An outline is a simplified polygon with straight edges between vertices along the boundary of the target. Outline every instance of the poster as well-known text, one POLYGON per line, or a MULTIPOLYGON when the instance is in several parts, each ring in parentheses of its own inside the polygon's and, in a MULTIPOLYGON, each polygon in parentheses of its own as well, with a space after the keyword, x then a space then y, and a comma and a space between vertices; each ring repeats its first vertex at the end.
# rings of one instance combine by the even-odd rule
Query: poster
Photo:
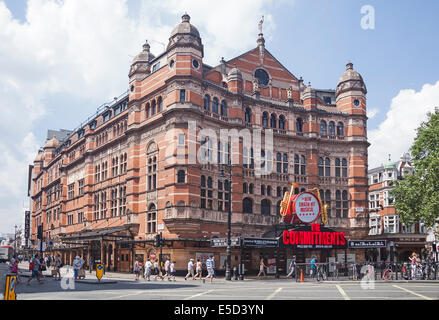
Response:
POLYGON ((275 274, 276 272, 276 259, 274 258, 270 258, 268 259, 267 260, 267 274, 275 274))
MULTIPOLYGON (((355 254, 347 254, 347 262, 348 264, 355 263, 355 254)), ((340 253, 338 254, 337 255, 337 262, 340 263, 345 263, 345 255, 344 253, 340 253)))

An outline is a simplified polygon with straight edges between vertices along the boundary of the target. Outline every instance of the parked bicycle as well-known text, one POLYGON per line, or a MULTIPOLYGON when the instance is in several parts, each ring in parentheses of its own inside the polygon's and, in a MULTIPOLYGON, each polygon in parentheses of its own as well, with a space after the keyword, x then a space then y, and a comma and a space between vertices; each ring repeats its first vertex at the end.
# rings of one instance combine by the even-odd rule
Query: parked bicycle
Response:
POLYGON ((382 274, 382 279, 387 281, 393 279, 393 274, 392 265, 388 262, 385 263, 385 268, 382 274))
POLYGON ((324 265, 318 265, 317 263, 316 268, 317 266, 316 277, 317 281, 323 280, 324 281, 328 280, 327 279, 326 269, 324 265))

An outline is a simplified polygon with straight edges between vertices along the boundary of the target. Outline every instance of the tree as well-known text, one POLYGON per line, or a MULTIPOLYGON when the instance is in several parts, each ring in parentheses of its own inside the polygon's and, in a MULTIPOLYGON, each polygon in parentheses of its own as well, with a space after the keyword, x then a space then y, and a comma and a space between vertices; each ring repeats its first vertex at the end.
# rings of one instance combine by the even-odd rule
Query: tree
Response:
POLYGON ((439 108, 435 108, 435 112, 427 114, 428 120, 422 123, 417 130, 417 135, 411 148, 412 160, 414 168, 414 174, 406 177, 405 179, 396 183, 396 188, 391 192, 395 197, 395 205, 402 222, 409 224, 421 221, 431 228, 439 217, 439 108))

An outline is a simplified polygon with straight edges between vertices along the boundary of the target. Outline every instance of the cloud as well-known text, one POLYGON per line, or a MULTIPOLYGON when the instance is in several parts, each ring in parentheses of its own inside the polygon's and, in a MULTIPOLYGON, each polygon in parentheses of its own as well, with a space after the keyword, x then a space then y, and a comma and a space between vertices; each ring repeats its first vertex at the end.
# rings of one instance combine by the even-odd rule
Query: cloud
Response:
POLYGON ((367 117, 370 119, 373 119, 379 112, 380 111, 376 108, 372 108, 374 109, 368 109, 367 113, 367 117))
POLYGON ((9 232, 14 224, 22 221, 21 211, 26 195, 28 164, 32 163, 38 149, 45 142, 35 139, 50 128, 35 125, 45 118, 55 118, 67 112, 66 102, 59 97, 68 96, 78 101, 88 101, 88 105, 78 105, 75 109, 78 119, 71 118, 71 128, 78 126, 81 121, 94 112, 96 107, 125 91, 128 86, 128 71, 132 60, 141 50, 145 39, 150 40, 152 52, 157 55, 164 50, 172 30, 181 20, 181 15, 187 11, 191 16, 191 22, 199 29, 205 48, 205 63, 217 65, 222 57, 230 59, 246 50, 256 47, 257 25, 261 16, 265 14, 264 33, 267 41, 273 36, 276 28, 271 12, 278 6, 284 5, 286 1, 276 2, 272 0, 215 1, 191 0, 167 0, 163 1, 141 0, 136 12, 132 12, 133 2, 125 0, 27 0, 26 21, 16 20, 4 2, 0 0, 0 107, 2 114, 0 121, 0 151, 3 156, 0 160, 0 199, 2 203, 0 210, 0 219, 5 222, 0 225, 0 232, 9 232))
POLYGON ((398 160, 403 153, 408 151, 412 145, 416 136, 416 130, 422 122, 427 120, 427 112, 433 112, 435 107, 439 105, 439 81, 434 84, 425 84, 419 92, 412 89, 401 90, 396 97, 392 98, 390 109, 387 113, 386 118, 377 129, 369 132, 369 141, 372 145, 369 149, 369 168, 374 168, 386 162, 390 153, 393 162, 398 160))

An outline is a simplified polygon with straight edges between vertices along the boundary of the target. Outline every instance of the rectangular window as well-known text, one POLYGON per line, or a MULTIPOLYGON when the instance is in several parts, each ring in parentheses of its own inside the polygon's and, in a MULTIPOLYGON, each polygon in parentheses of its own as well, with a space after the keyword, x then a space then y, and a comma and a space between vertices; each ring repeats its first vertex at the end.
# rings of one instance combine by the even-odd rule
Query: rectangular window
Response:
POLYGON ((160 67, 160 62, 159 62, 153 66, 152 72, 153 72, 157 71, 160 67))
POLYGON ((178 146, 185 146, 185 134, 179 134, 178 139, 178 146))
POLYGON ((79 189, 78 191, 80 192, 78 193, 80 196, 84 194, 84 179, 82 179, 78 181, 79 189))
POLYGON ((186 92, 183 88, 181 91, 180 89, 180 102, 185 102, 186 100, 186 92))
POLYGON ((68 188, 68 199, 73 199, 74 197, 74 183, 73 183, 69 185, 68 188))
POLYGON ((147 233, 156 233, 156 223, 157 225, 156 216, 157 218, 156 212, 150 212, 152 213, 148 213, 147 218, 147 233))

